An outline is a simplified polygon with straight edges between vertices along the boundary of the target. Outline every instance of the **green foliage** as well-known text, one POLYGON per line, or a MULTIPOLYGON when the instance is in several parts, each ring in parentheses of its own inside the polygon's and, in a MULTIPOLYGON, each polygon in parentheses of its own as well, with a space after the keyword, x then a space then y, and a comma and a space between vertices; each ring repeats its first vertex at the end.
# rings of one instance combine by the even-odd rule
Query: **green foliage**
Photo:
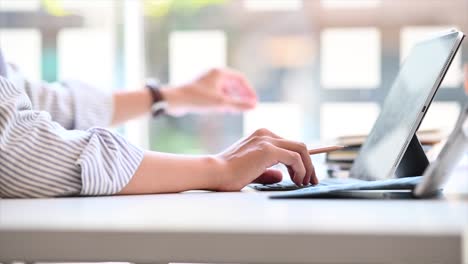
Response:
POLYGON ((69 15, 69 11, 68 13, 63 7, 62 2, 61 0, 41 0, 41 4, 42 6, 46 11, 48 13, 54 16, 65 16, 69 15))
POLYGON ((161 17, 166 15, 172 11, 180 11, 184 12, 193 13, 207 6, 222 4, 228 0, 143 0, 144 11, 145 15, 155 17, 161 17))
MULTIPOLYGON (((223 4, 229 0, 140 0, 143 2, 143 6, 145 15, 155 17, 162 17, 166 15, 172 11, 180 11, 189 13, 193 13, 207 6, 223 4)), ((63 7, 62 0, 41 0, 42 7, 50 14, 56 16, 65 16, 70 14, 63 7)), ((77 1, 92 1, 90 0, 74 0, 77 1)))
POLYGON ((150 149, 157 151, 173 153, 184 154, 201 154, 206 152, 201 145, 198 138, 194 135, 188 134, 190 133, 185 133, 175 128, 168 126, 166 126, 159 129, 156 134, 151 135, 150 141, 151 143, 150 149))

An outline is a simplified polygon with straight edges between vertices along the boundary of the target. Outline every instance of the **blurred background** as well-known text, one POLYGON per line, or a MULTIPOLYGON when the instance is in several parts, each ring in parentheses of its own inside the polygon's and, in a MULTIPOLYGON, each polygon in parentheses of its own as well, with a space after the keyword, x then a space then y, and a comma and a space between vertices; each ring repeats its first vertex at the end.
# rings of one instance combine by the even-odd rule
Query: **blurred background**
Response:
MULTIPOLYGON (((216 153, 237 139, 259 127, 270 128, 280 135, 312 144, 345 135, 364 134, 369 131, 379 112, 380 106, 403 60, 414 43, 432 33, 454 27, 468 33, 468 0, 188 0, 0 0, 0 44, 8 61, 16 63, 30 79, 52 81, 64 79, 79 79, 93 84, 102 89, 141 89, 144 78, 155 76, 165 83, 178 84, 186 82, 212 67, 231 67, 244 72, 257 91, 260 101, 257 109, 243 114, 189 115, 182 118, 163 117, 155 120, 141 119, 117 129, 136 144, 155 150, 182 153, 216 153)), ((449 132, 463 103, 467 101, 463 85, 468 69, 468 41, 465 41, 431 107, 421 129, 438 129, 449 132)))

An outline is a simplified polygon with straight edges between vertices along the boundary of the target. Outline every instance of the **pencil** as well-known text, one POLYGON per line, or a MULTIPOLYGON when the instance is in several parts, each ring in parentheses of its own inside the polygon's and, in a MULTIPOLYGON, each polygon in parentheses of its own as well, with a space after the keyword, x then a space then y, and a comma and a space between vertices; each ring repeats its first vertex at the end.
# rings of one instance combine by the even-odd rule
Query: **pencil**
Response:
POLYGON ((309 155, 319 154, 324 153, 330 152, 342 149, 346 146, 334 145, 330 145, 332 146, 320 147, 322 148, 309 149, 308 151, 309 155))

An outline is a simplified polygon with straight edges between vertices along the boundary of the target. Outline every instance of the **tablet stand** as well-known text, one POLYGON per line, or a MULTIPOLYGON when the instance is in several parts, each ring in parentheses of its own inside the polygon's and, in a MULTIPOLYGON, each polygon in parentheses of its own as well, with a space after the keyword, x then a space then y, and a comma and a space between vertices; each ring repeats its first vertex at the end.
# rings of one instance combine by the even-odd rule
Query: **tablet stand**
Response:
POLYGON ((422 175, 429 164, 429 162, 422 147, 420 142, 415 134, 414 134, 408 147, 399 164, 395 173, 396 177, 401 178, 401 177, 420 176, 422 175))

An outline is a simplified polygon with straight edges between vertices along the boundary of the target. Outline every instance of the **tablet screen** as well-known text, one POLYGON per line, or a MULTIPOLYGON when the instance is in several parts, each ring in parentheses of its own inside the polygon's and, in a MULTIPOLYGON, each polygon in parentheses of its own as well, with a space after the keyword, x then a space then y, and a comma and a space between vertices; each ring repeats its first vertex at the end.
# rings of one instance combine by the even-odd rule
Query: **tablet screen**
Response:
POLYGON ((393 177, 397 164, 418 126, 427 107, 435 92, 440 84, 439 80, 442 72, 444 74, 448 67, 444 67, 451 59, 451 53, 455 51, 460 42, 459 32, 453 32, 442 36, 421 42, 415 45, 402 65, 398 75, 387 95, 379 115, 367 139, 364 143, 350 171, 350 175, 355 178, 370 180, 375 180, 393 177))

